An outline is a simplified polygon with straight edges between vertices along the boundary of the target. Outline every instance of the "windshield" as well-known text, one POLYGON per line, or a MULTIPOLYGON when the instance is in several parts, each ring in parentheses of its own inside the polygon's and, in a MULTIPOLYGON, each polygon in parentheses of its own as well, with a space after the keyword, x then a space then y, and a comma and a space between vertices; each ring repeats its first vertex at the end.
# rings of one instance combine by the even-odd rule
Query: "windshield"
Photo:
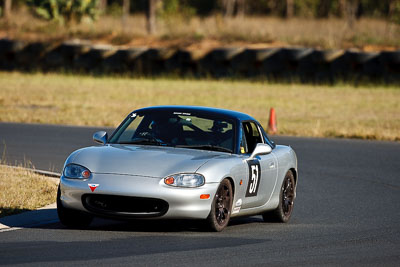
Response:
POLYGON ((129 144, 152 145, 181 147, 188 148, 210 150, 232 153, 234 145, 234 135, 233 122, 230 120, 195 114, 178 112, 171 112, 150 112, 141 114, 137 113, 132 113, 123 123, 111 138, 109 143, 118 144, 129 144))

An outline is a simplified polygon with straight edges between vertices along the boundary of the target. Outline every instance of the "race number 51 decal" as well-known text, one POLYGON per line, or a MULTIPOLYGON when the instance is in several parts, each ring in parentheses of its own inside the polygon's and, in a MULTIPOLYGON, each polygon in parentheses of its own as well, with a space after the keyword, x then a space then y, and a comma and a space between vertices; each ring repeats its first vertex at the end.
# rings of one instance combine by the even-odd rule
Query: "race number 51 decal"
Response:
POLYGON ((249 171, 249 180, 247 189, 245 197, 252 197, 257 195, 261 177, 261 169, 260 164, 258 160, 250 160, 252 161, 248 161, 249 171))

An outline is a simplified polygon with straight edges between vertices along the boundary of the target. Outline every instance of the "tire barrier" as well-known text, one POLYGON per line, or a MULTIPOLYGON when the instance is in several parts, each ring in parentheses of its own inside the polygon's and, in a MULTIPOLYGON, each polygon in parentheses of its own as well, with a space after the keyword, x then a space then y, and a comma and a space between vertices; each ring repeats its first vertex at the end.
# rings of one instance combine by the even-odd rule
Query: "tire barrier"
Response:
POLYGON ((309 48, 281 48, 272 54, 268 57, 264 59, 262 65, 263 73, 268 75, 270 78, 279 79, 284 78, 282 79, 290 81, 299 75, 299 63, 301 59, 311 53, 313 50, 309 48))
POLYGON ((222 77, 234 75, 231 63, 234 56, 235 56, 244 50, 241 48, 220 48, 212 50, 199 60, 199 69, 200 75, 210 75, 214 77, 222 77))
POLYGON ((390 52, 381 52, 378 60, 382 67, 382 71, 384 78, 385 82, 389 83, 392 82, 398 82, 400 79, 400 50, 396 51, 390 52))
POLYGON ((238 54, 233 58, 231 63, 232 65, 233 72, 243 77, 248 77, 261 76, 263 72, 262 70, 263 62, 266 58, 270 57, 270 56, 275 53, 280 49, 271 48, 273 49, 247 49, 242 52, 238 54))
POLYGON ((88 52, 91 48, 90 44, 86 43, 76 42, 67 42, 60 45, 56 46, 45 55, 44 54, 43 61, 37 66, 39 70, 41 68, 46 71, 61 70, 74 71, 74 70, 78 71, 78 69, 75 69, 75 63, 78 59, 80 57, 88 52))
MULTIPOLYGON (((362 52, 346 51, 346 52, 332 61, 331 66, 331 72, 334 77, 338 77, 343 80, 353 79, 357 81, 369 75, 376 75, 381 76, 377 73, 374 73, 374 66, 376 65, 379 54, 377 53, 368 53, 362 52)), ((382 69, 378 66, 376 66, 376 71, 382 69)))
POLYGON ((109 57, 117 51, 112 46, 95 46, 91 48, 87 52, 79 55, 78 57, 74 58, 73 66, 74 70, 81 72, 103 72, 103 63, 105 59, 109 57))
POLYGON ((116 51, 115 53, 104 59, 101 65, 104 72, 107 73, 141 73, 142 71, 141 65, 139 61, 140 57, 147 49, 145 48, 132 48, 130 49, 121 49, 116 51))
POLYGON ((49 45, 48 44, 40 43, 31 43, 26 45, 23 49, 15 53, 15 64, 24 70, 31 70, 35 69, 38 64, 41 64, 41 60, 48 50, 49 49, 49 45))
POLYGON ((13 70, 18 67, 18 65, 16 59, 16 55, 18 54, 23 50, 26 45, 24 42, 18 41, 13 41, 6 39, 1 39, 0 42, 0 69, 5 70, 13 70))
POLYGON ((400 83, 400 51, 387 51, 371 53, 348 50, 323 50, 307 48, 267 48, 263 49, 221 48, 212 50, 208 52, 180 50, 167 48, 148 48, 142 47, 121 49, 108 45, 92 45, 88 43, 77 41, 58 44, 52 44, 36 42, 29 43, 16 40, 0 39, 0 70, 11 71, 15 70, 26 71, 61 71, 103 74, 112 73, 125 74, 136 76, 171 75, 201 77, 235 77, 246 78, 259 77, 267 79, 286 81, 298 81, 312 83, 343 81, 375 81, 389 83, 400 83))
POLYGON ((150 48, 140 55, 138 63, 142 74, 147 75, 159 75, 167 72, 169 68, 173 67, 173 59, 172 61, 173 56, 176 52, 176 50, 167 48, 150 48))
POLYGON ((306 82, 310 81, 315 82, 321 82, 326 81, 333 82, 333 75, 331 71, 331 62, 335 59, 341 56, 345 52, 341 50, 315 50, 302 57, 299 61, 299 76, 302 82, 306 82))

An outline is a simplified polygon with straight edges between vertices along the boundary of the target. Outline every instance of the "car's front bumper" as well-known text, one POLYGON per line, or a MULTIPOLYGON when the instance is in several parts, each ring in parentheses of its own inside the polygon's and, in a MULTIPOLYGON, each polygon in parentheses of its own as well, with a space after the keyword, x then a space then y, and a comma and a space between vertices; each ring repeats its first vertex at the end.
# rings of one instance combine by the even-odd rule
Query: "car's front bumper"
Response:
MULTIPOLYGON (((64 207, 88 212, 97 215, 124 219, 135 218, 139 218, 186 219, 206 219, 211 209, 211 203, 219 184, 217 183, 207 183, 200 187, 194 188, 190 188, 174 187, 165 185, 163 179, 159 178, 126 175, 104 174, 92 173, 92 178, 84 180, 76 179, 71 179, 61 176, 60 188, 61 190, 61 200, 64 207), (91 195, 97 195, 116 196, 134 197, 142 199, 158 199, 168 202, 167 211, 159 214, 151 214, 151 212, 135 212, 135 209, 129 209, 129 212, 124 212, 122 207, 118 212, 103 211, 100 209, 88 209, 88 205, 82 203, 84 198, 91 195), (200 199, 201 194, 210 194, 209 199, 200 199), (93 192, 88 184, 96 186, 93 192)), ((118 199, 126 199, 122 197, 118 199)))

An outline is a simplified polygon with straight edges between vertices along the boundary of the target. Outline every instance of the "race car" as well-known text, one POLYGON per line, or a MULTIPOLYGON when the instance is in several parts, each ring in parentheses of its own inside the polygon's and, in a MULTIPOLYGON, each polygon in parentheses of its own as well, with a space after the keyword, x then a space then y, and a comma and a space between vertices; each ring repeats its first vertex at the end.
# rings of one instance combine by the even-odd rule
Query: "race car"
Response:
POLYGON ((96 132, 92 137, 99 145, 80 149, 72 153, 65 162, 57 195, 57 211, 61 223, 68 227, 88 227, 95 216, 119 219, 202 219, 211 231, 222 231, 228 224, 231 218, 241 216, 261 215, 265 221, 288 222, 292 214, 298 181, 297 160, 294 150, 290 146, 277 145, 269 138, 259 122, 250 116, 239 112, 215 108, 191 106, 158 106, 139 109, 130 113, 109 137, 105 131, 96 132))

